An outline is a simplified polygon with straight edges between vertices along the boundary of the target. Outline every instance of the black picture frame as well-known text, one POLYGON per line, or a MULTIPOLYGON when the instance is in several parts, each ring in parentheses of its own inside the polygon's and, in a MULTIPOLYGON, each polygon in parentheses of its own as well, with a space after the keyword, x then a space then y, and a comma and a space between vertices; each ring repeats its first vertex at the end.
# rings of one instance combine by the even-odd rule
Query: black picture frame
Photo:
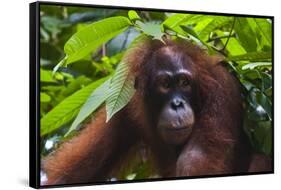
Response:
POLYGON ((187 179, 217 177, 235 176, 246 175, 269 174, 274 173, 274 16, 240 14, 230 13, 205 12, 197 11, 175 10, 164 9, 148 8, 134 7, 112 6, 108 6, 88 4, 71 3, 51 2, 44 1, 44 2, 37 1, 29 4, 29 36, 29 49, 30 54, 29 57, 30 62, 29 69, 30 75, 29 82, 29 124, 30 122, 29 131, 29 185, 34 188, 47 188, 58 187, 81 186, 89 185, 108 184, 133 183, 140 182, 157 181, 168 180, 187 179), (176 13, 205 14, 212 15, 235 16, 244 17, 263 18, 272 19, 272 87, 273 85, 272 94, 272 131, 273 135, 272 140, 272 151, 273 149, 272 158, 272 171, 268 172, 246 173, 219 175, 193 176, 189 177, 174 177, 155 179, 150 179, 134 180, 130 181, 126 180, 116 181, 110 181, 76 184, 52 185, 44 186, 40 185, 40 168, 41 163, 40 156, 40 5, 49 5, 70 6, 85 7, 115 9, 146 11, 161 11, 176 13))

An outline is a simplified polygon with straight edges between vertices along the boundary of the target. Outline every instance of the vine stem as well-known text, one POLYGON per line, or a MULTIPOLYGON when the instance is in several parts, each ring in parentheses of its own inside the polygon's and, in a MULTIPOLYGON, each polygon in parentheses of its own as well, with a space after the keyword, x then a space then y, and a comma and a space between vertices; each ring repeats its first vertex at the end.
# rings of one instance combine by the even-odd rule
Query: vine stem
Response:
POLYGON ((232 30, 233 31, 236 19, 235 16, 233 20, 233 21, 229 35, 226 42, 224 46, 221 50, 222 51, 224 51, 227 45, 232 34, 232 30))
MULTIPOLYGON (((213 41, 220 39, 229 38, 229 37, 229 35, 225 36, 220 36, 212 38, 210 38, 207 42, 207 43, 213 41)), ((230 37, 234 37, 234 35, 231 35, 230 37)))

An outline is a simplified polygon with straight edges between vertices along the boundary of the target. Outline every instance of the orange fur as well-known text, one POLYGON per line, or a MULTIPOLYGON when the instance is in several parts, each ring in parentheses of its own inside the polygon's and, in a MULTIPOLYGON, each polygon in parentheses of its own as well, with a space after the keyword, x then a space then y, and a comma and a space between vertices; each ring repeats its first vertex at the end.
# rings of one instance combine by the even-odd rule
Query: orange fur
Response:
POLYGON ((140 85, 142 90, 137 91, 128 105, 119 112, 107 123, 105 123, 105 113, 104 109, 95 114, 94 119, 81 130, 77 136, 61 145, 55 152, 43 159, 42 166, 43 171, 47 174, 48 180, 45 184, 66 184, 104 181, 114 166, 122 161, 126 153, 135 142, 142 141, 148 145, 153 153, 156 165, 162 177, 181 176, 190 176, 224 174, 229 174, 239 172, 247 172, 249 167, 251 156, 251 152, 249 144, 243 134, 242 125, 242 116, 243 114, 239 83, 224 67, 220 62, 222 57, 210 56, 204 51, 198 47, 188 42, 167 40, 163 43, 159 41, 154 41, 146 39, 128 52, 124 59, 130 65, 130 74, 133 76, 139 76, 142 82, 140 85), (197 78, 199 85, 199 92, 197 102, 200 111, 196 116, 195 128, 192 132, 191 136, 184 146, 176 147, 164 144, 157 134, 149 127, 149 122, 146 117, 147 113, 144 106, 143 99, 146 88, 143 81, 148 80, 147 75, 143 68, 148 62, 153 52, 165 45, 175 52, 180 52, 189 56, 195 64, 198 74, 197 78))

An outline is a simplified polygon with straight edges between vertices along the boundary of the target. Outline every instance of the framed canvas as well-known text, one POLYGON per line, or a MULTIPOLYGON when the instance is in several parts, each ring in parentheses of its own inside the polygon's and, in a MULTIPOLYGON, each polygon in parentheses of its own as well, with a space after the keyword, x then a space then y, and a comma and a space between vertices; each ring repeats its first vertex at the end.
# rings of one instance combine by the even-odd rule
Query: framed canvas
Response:
POLYGON ((274 17, 270 16, 154 9, 47 2, 35 2, 30 4, 30 186, 35 188, 103 184, 199 178, 207 177, 267 174, 274 172, 273 123, 274 119, 273 58, 273 36, 274 17))

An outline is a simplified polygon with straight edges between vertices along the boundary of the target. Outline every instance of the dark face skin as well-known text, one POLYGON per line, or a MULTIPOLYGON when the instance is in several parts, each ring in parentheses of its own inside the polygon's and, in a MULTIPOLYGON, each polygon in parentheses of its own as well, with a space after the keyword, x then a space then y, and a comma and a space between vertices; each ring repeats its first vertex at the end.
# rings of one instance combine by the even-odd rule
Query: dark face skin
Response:
POLYGON ((169 47, 163 47, 155 52, 152 56, 148 72, 149 76, 149 80, 146 85, 149 87, 149 93, 145 95, 145 103, 150 106, 147 108, 148 116, 155 122, 152 124, 159 135, 167 144, 179 145, 185 142, 188 138, 192 130, 192 128, 195 122, 195 115, 192 103, 194 96, 194 85, 195 72, 193 68, 193 63, 190 57, 169 47))

